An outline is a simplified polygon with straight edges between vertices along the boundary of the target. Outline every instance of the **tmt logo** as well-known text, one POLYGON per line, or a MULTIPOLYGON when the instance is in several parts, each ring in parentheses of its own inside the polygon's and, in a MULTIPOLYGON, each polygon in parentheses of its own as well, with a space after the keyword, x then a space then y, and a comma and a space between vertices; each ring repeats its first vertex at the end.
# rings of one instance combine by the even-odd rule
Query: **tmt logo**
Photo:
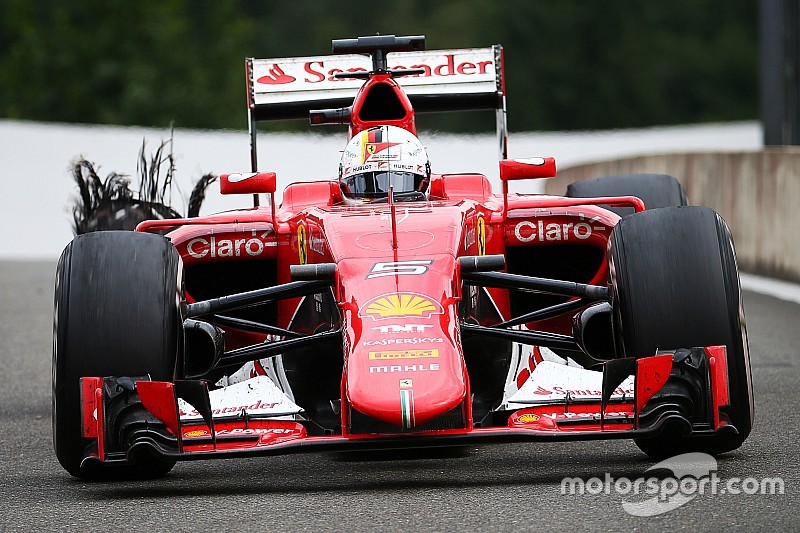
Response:
POLYGON ((408 324, 404 325, 386 325, 371 328, 383 334, 420 333, 424 333, 426 329, 433 328, 433 325, 419 324, 408 324))

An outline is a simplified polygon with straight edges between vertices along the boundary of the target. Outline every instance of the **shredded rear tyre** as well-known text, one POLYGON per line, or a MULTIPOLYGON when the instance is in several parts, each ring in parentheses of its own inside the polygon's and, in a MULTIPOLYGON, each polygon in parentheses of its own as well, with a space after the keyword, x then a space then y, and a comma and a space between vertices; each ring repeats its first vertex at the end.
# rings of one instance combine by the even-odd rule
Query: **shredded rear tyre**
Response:
MULTIPOLYGON (((584 198, 608 196, 635 196, 641 199, 645 204, 646 209, 650 209, 688 205, 686 196, 680 184, 674 177, 663 174, 625 174, 627 175, 606 176, 572 183, 567 187, 566 196, 584 198)), ((621 216, 632 214, 634 210, 628 207, 614 207, 609 209, 621 216)))

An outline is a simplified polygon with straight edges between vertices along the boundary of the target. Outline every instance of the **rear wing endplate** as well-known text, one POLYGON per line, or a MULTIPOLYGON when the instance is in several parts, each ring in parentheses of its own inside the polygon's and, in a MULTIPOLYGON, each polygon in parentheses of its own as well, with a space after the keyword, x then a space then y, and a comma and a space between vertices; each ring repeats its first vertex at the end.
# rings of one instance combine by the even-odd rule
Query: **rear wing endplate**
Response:
MULTIPOLYGON (((371 56, 358 54, 269 59, 247 58, 246 66, 252 171, 258 171, 255 147, 257 121, 307 118, 310 111, 318 108, 345 107, 351 105, 364 80, 355 79, 337 79, 334 74, 346 72, 370 71, 372 66, 371 56)), ((424 69, 424 74, 396 78, 418 112, 496 109, 500 158, 507 159, 507 135, 505 87, 502 46, 494 45, 486 48, 399 52, 388 52, 386 61, 389 69, 424 69)))

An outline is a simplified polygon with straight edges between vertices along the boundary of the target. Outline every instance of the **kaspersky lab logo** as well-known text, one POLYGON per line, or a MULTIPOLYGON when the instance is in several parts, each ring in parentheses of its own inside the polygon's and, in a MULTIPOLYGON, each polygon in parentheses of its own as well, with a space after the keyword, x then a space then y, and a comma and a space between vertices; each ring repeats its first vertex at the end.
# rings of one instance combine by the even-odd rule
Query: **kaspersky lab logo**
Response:
POLYGON ((693 452, 676 456, 662 461, 648 468, 645 473, 653 473, 648 477, 643 476, 633 480, 626 477, 614 478, 607 472, 604 478, 595 477, 585 480, 578 478, 564 478, 561 483, 561 495, 588 495, 593 496, 614 494, 623 496, 622 507, 628 514, 639 517, 651 517, 666 513, 687 504, 699 496, 726 494, 744 494, 748 495, 761 494, 785 494, 784 480, 778 477, 757 479, 753 477, 721 479, 717 473, 718 465, 714 457, 705 453, 693 452), (670 476, 656 475, 656 472, 671 472, 670 476))

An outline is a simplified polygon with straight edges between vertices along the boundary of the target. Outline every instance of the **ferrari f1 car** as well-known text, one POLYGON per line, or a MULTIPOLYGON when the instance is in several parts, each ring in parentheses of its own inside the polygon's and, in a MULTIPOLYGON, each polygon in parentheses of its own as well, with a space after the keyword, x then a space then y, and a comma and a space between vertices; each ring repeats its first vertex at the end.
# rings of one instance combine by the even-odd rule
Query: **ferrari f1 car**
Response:
POLYGON ((509 192, 510 181, 554 177, 553 158, 508 159, 503 48, 425 51, 423 37, 374 36, 333 41, 333 56, 246 61, 252 172, 220 175, 221 193, 252 195, 255 206, 205 217, 144 221, 133 231, 106 231, 77 236, 63 251, 56 275, 53 368, 53 427, 56 456, 68 473, 84 477, 154 477, 167 473, 177 461, 318 451, 354 451, 540 441, 632 439, 651 457, 693 451, 719 454, 739 448, 752 429, 753 402, 744 314, 732 237, 723 219, 709 208, 688 205, 678 181, 664 174, 611 176, 572 184, 564 197, 509 192), (310 117, 311 124, 345 124, 349 130, 338 179, 290 184, 275 206, 276 174, 260 170, 255 151, 258 120, 310 117), (495 194, 487 177, 476 173, 435 174, 416 135, 415 112, 493 108, 497 114, 502 192, 495 194))

